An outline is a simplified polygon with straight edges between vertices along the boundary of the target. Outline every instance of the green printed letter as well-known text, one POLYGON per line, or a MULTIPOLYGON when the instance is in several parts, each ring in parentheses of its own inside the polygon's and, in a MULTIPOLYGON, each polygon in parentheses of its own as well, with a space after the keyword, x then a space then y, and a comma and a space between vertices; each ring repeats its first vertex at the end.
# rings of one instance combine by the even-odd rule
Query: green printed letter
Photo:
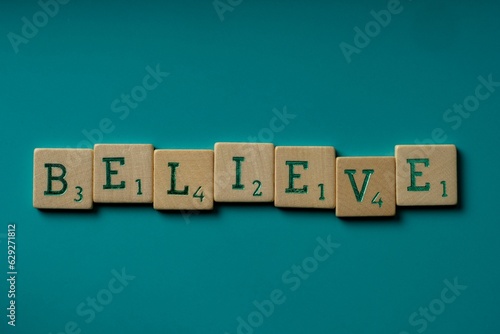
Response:
POLYGON ((290 166, 289 167, 289 187, 285 189, 285 193, 307 193, 308 191, 308 185, 305 185, 301 188, 295 188, 294 185, 294 179, 297 179, 301 177, 301 174, 295 174, 294 171, 294 166, 297 165, 303 166, 304 170, 308 170, 308 161, 286 161, 286 165, 290 166))
POLYGON ((107 184, 103 185, 103 189, 121 189, 125 188, 125 181, 121 181, 120 184, 112 184, 111 179, 111 175, 115 175, 118 174, 118 170, 112 170, 111 167, 111 162, 118 162, 121 164, 119 165, 124 165, 125 161, 124 157, 114 157, 110 158, 103 158, 102 161, 106 163, 106 183, 107 184))
POLYGON ((344 174, 348 174, 349 179, 355 195, 357 202, 362 202, 364 198, 371 175, 375 172, 371 169, 366 169, 362 171, 365 176, 361 191, 359 191, 355 181, 354 176, 356 174, 356 170, 351 170, 347 169, 349 170, 344 170, 344 174))
POLYGON ((61 195, 65 193, 68 185, 66 180, 64 179, 66 175, 66 169, 64 165, 55 163, 47 163, 43 166, 48 169, 48 176, 47 189, 48 190, 44 191, 44 195, 61 195), (52 181, 58 181, 62 183, 62 186, 60 190, 56 191, 55 192, 52 188, 52 181), (58 168, 61 170, 61 174, 58 176, 53 176, 52 173, 52 169, 54 168, 58 168))
POLYGON ((244 189, 244 185, 242 184, 241 183, 241 162, 242 162, 246 159, 243 157, 233 157, 232 160, 235 161, 236 165, 236 173, 235 184, 232 185, 232 189, 240 189, 240 190, 244 189))
POLYGON ((426 182, 424 186, 416 186, 416 177, 418 176, 422 176, 423 173, 419 171, 416 171, 415 164, 420 163, 424 164, 425 168, 429 166, 429 159, 407 159, 407 163, 411 164, 410 165, 410 170, 411 184, 407 188, 408 191, 429 191, 430 189, 430 183, 426 182))
POLYGON ((189 186, 184 186, 184 190, 182 191, 174 189, 176 188, 176 169, 179 165, 179 163, 177 162, 169 162, 168 165, 171 169, 171 185, 170 190, 167 191, 167 194, 176 195, 188 195, 189 186))

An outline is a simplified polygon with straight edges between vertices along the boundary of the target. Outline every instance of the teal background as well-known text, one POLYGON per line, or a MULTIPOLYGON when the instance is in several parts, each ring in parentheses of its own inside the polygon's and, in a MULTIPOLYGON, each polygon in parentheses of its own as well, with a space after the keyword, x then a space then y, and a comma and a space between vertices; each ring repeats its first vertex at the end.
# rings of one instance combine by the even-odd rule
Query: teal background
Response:
POLYGON ((59 12, 15 53, 8 37, 9 31, 20 35, 24 16, 31 20, 40 7, 35 1, 2 1, 0 5, 0 63, 2 176, 0 250, 2 272, 7 273, 6 224, 17 223, 17 327, 6 326, 7 282, 0 283, 1 331, 11 333, 62 333, 68 322, 76 322, 81 333, 237 333, 238 317, 246 318, 256 310, 253 302, 269 299, 272 290, 281 289, 287 299, 259 326, 243 333, 472 333, 496 333, 500 332, 498 242, 500 230, 496 200, 500 110, 500 88, 454 130, 443 118, 445 111, 474 93, 480 76, 500 81, 500 5, 495 1, 468 2, 417 0, 400 2, 403 10, 348 63, 338 46, 342 41, 353 45, 354 29, 374 20, 369 11, 387 9, 386 1, 243 1, 219 18, 211 1, 129 1, 125 2, 73 1, 59 7, 59 12), (96 205, 92 212, 40 211, 32 207, 32 154, 35 147, 76 147, 106 118, 112 121, 113 131, 93 138, 106 143, 152 143, 157 148, 212 148, 216 141, 246 141, 260 134, 277 145, 334 145, 341 156, 393 155, 395 144, 410 144, 431 139, 434 129, 441 129, 447 139, 438 141, 456 144, 459 150, 460 203, 457 207, 398 208, 397 218, 340 220, 333 211, 276 209, 272 205, 218 204, 212 213, 157 212, 149 205, 96 205), (113 101, 142 83, 147 66, 157 66, 170 75, 122 120, 110 107, 113 101), (282 279, 283 273, 313 254, 318 239, 329 237, 341 246, 293 291, 282 279), (75 311, 78 305, 107 288, 113 271, 123 269, 135 278, 89 323, 75 311), (468 288, 425 328, 410 323, 408 317, 440 296, 446 281, 456 279, 468 288), (280 132, 265 132, 276 110, 285 109, 296 117, 280 132))

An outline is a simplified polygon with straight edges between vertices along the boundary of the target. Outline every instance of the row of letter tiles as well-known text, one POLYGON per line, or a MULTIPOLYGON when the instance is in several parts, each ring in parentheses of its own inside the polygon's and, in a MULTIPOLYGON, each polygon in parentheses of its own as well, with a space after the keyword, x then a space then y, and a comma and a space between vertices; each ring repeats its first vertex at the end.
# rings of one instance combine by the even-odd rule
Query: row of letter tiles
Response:
POLYGON ((45 209, 91 209, 94 203, 152 203, 156 210, 212 210, 215 202, 274 202, 275 207, 335 209, 338 217, 395 216, 396 206, 443 205, 455 205, 457 201, 457 153, 454 145, 396 145, 394 157, 337 157, 333 146, 280 146, 258 143, 216 143, 213 150, 155 150, 150 144, 97 144, 93 149, 35 149, 33 203, 34 207, 45 209))

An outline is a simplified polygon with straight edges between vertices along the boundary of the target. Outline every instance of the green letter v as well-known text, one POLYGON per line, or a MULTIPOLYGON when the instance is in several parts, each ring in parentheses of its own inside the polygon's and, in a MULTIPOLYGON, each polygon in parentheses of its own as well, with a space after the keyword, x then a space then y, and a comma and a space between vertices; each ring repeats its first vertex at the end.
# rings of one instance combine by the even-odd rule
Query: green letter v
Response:
POLYGON ((356 174, 356 170, 352 170, 348 169, 343 171, 346 174, 348 174, 350 182, 354 192, 356 199, 358 202, 362 202, 364 198, 369 181, 371 176, 374 172, 374 170, 370 169, 366 169, 362 171, 365 175, 365 177, 361 190, 361 192, 359 191, 355 181, 354 176, 356 174))

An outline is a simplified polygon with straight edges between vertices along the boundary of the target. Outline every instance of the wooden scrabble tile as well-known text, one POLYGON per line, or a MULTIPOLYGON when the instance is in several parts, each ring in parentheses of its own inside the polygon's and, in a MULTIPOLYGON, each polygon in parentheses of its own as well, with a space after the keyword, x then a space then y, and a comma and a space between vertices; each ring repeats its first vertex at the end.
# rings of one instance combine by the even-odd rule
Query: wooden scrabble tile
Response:
POLYGON ((154 208, 167 210, 171 209, 184 210, 209 210, 213 209, 213 202, 214 192, 213 188, 214 172, 214 152, 211 150, 155 150, 154 155, 154 208))
POLYGON ((33 205, 36 208, 51 209, 90 209, 93 207, 92 184, 92 172, 93 150, 89 149, 43 149, 39 148, 34 150, 34 172, 33 205))
POLYGON ((214 167, 215 171, 214 184, 214 193, 215 201, 222 202, 272 202, 274 198, 274 145, 265 143, 216 143, 214 151, 214 167))
POLYGON ((105 203, 151 203, 153 199, 153 146, 149 144, 96 144, 94 148, 94 202, 105 203))
POLYGON ((333 209, 335 206, 335 150, 332 146, 277 146, 275 152, 275 207, 282 207, 311 208, 324 208, 333 209))
POLYGON ((337 166, 336 177, 337 187, 336 185, 337 199, 336 216, 341 217, 376 216, 394 216, 396 212, 395 193, 395 161, 394 157, 339 157, 336 162, 337 166))
POLYGON ((435 205, 453 205, 457 204, 457 151, 455 145, 397 145, 395 149, 396 167, 396 173, 397 205, 406 206, 435 205))

